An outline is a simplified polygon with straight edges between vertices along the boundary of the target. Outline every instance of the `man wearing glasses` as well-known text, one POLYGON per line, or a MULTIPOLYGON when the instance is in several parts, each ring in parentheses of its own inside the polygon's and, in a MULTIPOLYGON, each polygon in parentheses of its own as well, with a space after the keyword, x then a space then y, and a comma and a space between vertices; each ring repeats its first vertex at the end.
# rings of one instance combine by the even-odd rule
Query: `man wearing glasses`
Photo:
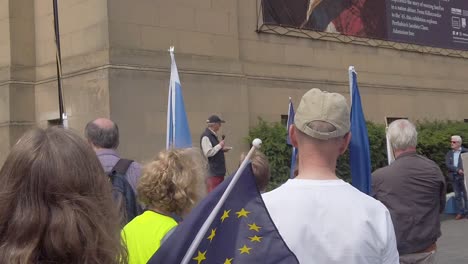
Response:
POLYGON ((445 163, 450 175, 452 176, 452 184, 455 195, 455 198, 457 205, 459 211, 455 218, 457 220, 467 217, 468 211, 467 199, 467 195, 464 180, 464 173, 462 161, 461 156, 462 153, 468 152, 468 149, 461 146, 462 142, 461 136, 456 135, 451 136, 451 150, 446 154, 445 159, 445 163))

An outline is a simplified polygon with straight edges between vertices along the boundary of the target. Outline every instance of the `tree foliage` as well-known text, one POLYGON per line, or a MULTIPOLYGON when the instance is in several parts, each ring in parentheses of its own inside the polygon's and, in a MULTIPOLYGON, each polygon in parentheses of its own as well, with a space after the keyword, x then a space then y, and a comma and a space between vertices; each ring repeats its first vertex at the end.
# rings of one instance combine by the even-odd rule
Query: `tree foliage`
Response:
MULTIPOLYGON (((258 124, 250 129, 249 135, 246 139, 249 144, 255 138, 260 138, 263 142, 261 151, 268 157, 271 167, 272 177, 268 189, 273 189, 285 182, 289 177, 292 147, 286 144, 286 140, 287 132, 286 127, 278 122, 272 123, 267 122, 263 119, 259 119, 258 124)), ((418 133, 418 143, 417 150, 419 154, 423 155, 436 162, 441 168, 444 173, 446 172, 445 161, 445 155, 450 147, 450 135, 459 135, 468 142, 468 123, 448 121, 423 121, 416 124, 418 133)), ((371 122, 367 122, 370 147, 372 171, 387 165, 387 158, 385 128, 384 124, 376 124, 371 122)), ((351 182, 349 162, 349 153, 347 152, 338 159, 337 170, 337 175, 346 181, 351 182)))

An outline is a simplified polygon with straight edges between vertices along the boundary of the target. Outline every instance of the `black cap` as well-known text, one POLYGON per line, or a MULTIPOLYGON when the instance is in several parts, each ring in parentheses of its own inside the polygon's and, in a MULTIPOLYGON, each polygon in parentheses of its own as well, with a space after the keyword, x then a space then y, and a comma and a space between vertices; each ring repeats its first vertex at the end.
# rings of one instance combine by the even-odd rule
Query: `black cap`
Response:
POLYGON ((208 123, 225 123, 225 121, 221 119, 220 118, 220 117, 216 115, 213 115, 209 117, 206 121, 208 123))

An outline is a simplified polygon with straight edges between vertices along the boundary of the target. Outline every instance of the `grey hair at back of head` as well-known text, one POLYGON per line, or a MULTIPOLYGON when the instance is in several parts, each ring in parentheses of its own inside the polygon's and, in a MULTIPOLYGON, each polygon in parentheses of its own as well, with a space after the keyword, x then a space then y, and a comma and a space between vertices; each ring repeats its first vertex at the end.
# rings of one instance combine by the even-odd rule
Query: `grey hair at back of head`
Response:
POLYGON ((93 120, 86 125, 85 130, 85 135, 88 140, 95 146, 100 148, 115 149, 119 146, 119 130, 117 124, 114 123, 111 128, 103 128, 94 123, 93 120))
POLYGON ((405 119, 399 119, 394 121, 389 125, 387 133, 391 145, 394 150, 404 150, 411 147, 416 147, 417 143, 417 134, 416 127, 409 121, 405 119))

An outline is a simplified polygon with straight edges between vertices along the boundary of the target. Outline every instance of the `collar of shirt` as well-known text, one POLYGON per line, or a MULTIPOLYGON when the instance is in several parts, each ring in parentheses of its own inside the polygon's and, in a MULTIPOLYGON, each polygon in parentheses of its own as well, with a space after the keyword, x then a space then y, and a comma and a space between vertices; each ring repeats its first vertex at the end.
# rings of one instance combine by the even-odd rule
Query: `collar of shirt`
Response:
POLYGON ((215 132, 210 128, 208 128, 213 135, 217 136, 216 132, 215 132))
POLYGON ((98 149, 100 150, 96 150, 96 154, 98 157, 101 156, 110 155, 114 156, 119 157, 119 156, 116 150, 112 149, 98 149))
POLYGON ((408 156, 417 155, 417 152, 415 151, 410 151, 403 153, 398 156, 395 160, 408 156))

